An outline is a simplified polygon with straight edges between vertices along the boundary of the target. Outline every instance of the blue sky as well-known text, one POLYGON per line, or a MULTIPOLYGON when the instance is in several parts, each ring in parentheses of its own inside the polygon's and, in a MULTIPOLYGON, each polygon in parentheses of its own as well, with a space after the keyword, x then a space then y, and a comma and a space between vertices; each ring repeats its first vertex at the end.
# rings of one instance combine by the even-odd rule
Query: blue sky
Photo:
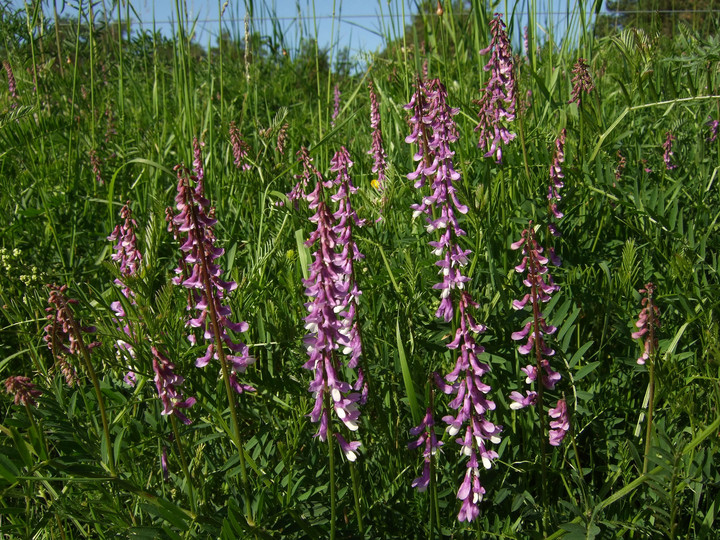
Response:
MULTIPOLYGON (((299 43, 300 36, 314 37, 316 24, 319 44, 324 47, 342 48, 349 47, 352 55, 361 58, 363 51, 375 51, 384 45, 383 35, 393 35, 393 21, 395 30, 401 33, 403 9, 407 23, 415 9, 416 0, 336 0, 334 6, 331 0, 255 0, 254 24, 256 30, 266 35, 272 35, 273 31, 270 20, 274 19, 277 25, 276 32, 281 32, 289 48, 299 43)), ((195 40, 203 46, 216 44, 221 19, 224 28, 236 36, 242 36, 246 5, 243 0, 213 1, 187 0, 187 9, 191 20, 197 19, 195 40)), ((515 9, 520 13, 533 1, 538 13, 538 36, 542 36, 552 19, 556 36, 565 34, 568 21, 567 11, 572 12, 577 2, 567 0, 520 0, 515 9)), ((172 22, 177 20, 174 0, 137 0, 131 3, 144 28, 151 29, 154 19, 159 29, 166 35, 172 34, 172 22)), ((514 0, 499 0, 498 11, 504 11, 506 5, 511 13, 515 4, 514 0)), ((102 9, 103 2, 112 7, 112 0, 105 0, 97 3, 96 10, 102 9)), ((72 16, 76 12, 66 5, 64 13, 72 16)), ((522 36, 516 34, 513 38, 514 43, 519 44, 522 36)), ((22 7, 22 1, 13 0, 15 6, 22 7)), ((523 21, 517 28, 521 28, 527 23, 523 21)), ((592 2, 586 1, 588 11, 592 2)), ((58 9, 64 4, 59 0, 58 9)))

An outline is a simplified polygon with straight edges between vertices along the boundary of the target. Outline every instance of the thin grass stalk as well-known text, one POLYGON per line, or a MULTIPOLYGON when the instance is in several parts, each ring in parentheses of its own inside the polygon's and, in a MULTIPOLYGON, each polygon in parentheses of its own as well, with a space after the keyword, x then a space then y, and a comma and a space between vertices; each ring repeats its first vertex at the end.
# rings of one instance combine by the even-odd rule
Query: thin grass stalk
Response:
POLYGON ((364 529, 363 525, 361 508, 360 497, 360 487, 358 479, 357 471, 355 465, 351 462, 349 462, 350 469, 353 488, 355 510, 357 518, 358 528, 360 535, 364 535, 364 529))
POLYGON ((80 327, 72 313, 68 312, 68 316, 71 327, 79 346, 89 376, 93 385, 95 392, 98 401, 106 444, 108 464, 110 469, 111 474, 115 475, 116 471, 109 431, 109 425, 105 406, 97 375, 92 364, 89 351, 85 345, 80 327))
MULTIPOLYGON (((89 51, 90 82, 91 122, 91 141, 92 149, 96 150, 96 122, 95 99, 95 70, 94 66, 95 62, 95 49, 96 47, 94 33, 94 19, 93 0, 88 1, 89 13, 88 12, 89 51)), ((93 183, 94 189, 96 189, 96 183, 93 183)))
MULTIPOLYGON (((334 450, 332 421, 329 419, 327 431, 328 451, 329 462, 330 484, 331 510, 331 519, 330 540, 335 540, 336 536, 337 508, 337 499, 335 479, 334 460, 334 450)), ((326 414, 330 417, 331 407, 329 400, 331 399, 330 395, 326 392, 324 406, 326 410, 326 414)))
POLYGON ((181 463, 182 470, 185 477, 188 488, 191 509, 194 514, 197 510, 195 498, 194 488, 187 463, 176 419, 174 414, 170 414, 170 419, 181 463))
POLYGON ((53 0, 54 24, 55 37, 57 52, 57 57, 58 65, 61 77, 64 77, 64 70, 62 58, 62 54, 60 42, 59 25, 59 18, 57 8, 57 0, 53 0))
POLYGON ((648 301, 648 307, 649 319, 648 323, 650 338, 650 347, 648 367, 649 373, 648 406, 648 413, 646 429, 644 458, 643 463, 643 474, 646 474, 648 470, 652 435, 654 406, 655 390, 655 375, 654 371, 656 356, 654 325, 655 325, 652 300, 651 294, 648 301))
POLYGON ((537 400, 536 409, 539 415, 540 425, 541 466, 542 482, 541 494, 543 505, 542 531, 544 535, 547 528, 547 517, 549 508, 548 504, 547 489, 547 453, 545 436, 546 430, 546 423, 543 400, 544 394, 544 386, 542 378, 543 369, 542 362, 542 352, 540 346, 541 341, 540 336, 540 313, 536 274, 538 262, 532 254, 528 261, 528 278, 532 285, 531 287, 533 318, 533 331, 535 334, 535 339, 533 344, 535 352, 537 374, 537 400))

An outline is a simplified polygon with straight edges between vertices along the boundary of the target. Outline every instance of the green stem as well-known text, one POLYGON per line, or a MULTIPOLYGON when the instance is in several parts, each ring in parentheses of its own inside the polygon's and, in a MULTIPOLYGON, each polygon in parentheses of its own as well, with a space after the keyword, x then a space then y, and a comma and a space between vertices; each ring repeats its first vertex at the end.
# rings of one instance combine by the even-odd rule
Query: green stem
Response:
POLYGON ((109 431, 109 426, 104 402, 97 375, 93 367, 89 351, 85 345, 79 325, 73 316, 69 308, 65 307, 72 331, 78 343, 82 356, 84 360, 86 369, 93 385, 96 395, 98 401, 106 444, 108 464, 111 474, 115 475, 116 471, 109 431))
MULTIPOLYGON (((331 514, 331 519, 330 540, 335 540, 336 534, 337 508, 334 463, 334 449, 333 440, 332 423, 328 420, 327 438, 328 444, 329 465, 330 477, 331 514)), ((330 399, 328 394, 324 406, 326 415, 330 416, 330 407, 327 399, 330 399)))
POLYGON ((645 447, 643 466, 643 474, 647 474, 649 463, 649 457, 651 445, 654 405, 655 386, 654 367, 656 354, 655 353, 654 316, 652 294, 648 291, 648 302, 647 306, 648 312, 648 321, 650 345, 650 349, 648 363, 649 370, 648 411, 648 415, 646 428, 645 447))
POLYGON ((349 464, 353 486, 355 510, 357 518, 358 525, 358 529, 361 535, 364 535, 364 529, 362 521, 362 516, 360 502, 360 488, 358 480, 357 473, 355 466, 351 461, 349 464))
POLYGON ((177 446, 183 472, 188 486, 188 490, 191 508, 194 514, 198 508, 196 506, 194 490, 192 481, 181 441, 180 433, 179 432, 175 415, 170 415, 171 424, 177 446))

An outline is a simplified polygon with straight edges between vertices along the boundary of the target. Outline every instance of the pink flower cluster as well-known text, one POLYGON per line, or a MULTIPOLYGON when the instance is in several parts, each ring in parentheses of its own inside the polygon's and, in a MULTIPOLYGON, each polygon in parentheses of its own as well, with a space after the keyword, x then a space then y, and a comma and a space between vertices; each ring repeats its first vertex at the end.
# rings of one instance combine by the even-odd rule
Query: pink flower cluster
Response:
POLYGON ((229 125, 229 133, 233 152, 235 167, 244 171, 250 170, 251 166, 247 161, 248 153, 250 148, 247 142, 243 138, 235 122, 231 121, 229 125))
POLYGON ((495 155, 497 164, 502 162, 502 145, 506 145, 514 139, 516 135, 507 129, 504 122, 512 122, 515 118, 516 96, 516 84, 514 70, 512 50, 501 14, 496 14, 490 23, 492 39, 488 47, 480 51, 481 56, 491 52, 490 59, 483 70, 490 71, 490 78, 485 87, 481 98, 477 102, 480 107, 478 114, 480 119, 474 131, 480 131, 478 147, 486 150, 485 158, 495 155))
MULTIPOLYGON (((498 454, 486 447, 487 441, 498 445, 502 428, 492 423, 486 416, 487 412, 495 409, 495 403, 485 398, 492 388, 481 380, 490 367, 479 359, 484 350, 474 337, 485 332, 485 327, 475 321, 469 309, 478 307, 468 292, 464 290, 469 278, 463 275, 462 268, 468 264, 470 251, 460 247, 459 239, 466 234, 460 227, 456 213, 465 214, 469 209, 458 200, 454 183, 460 179, 460 173, 454 169, 453 160, 454 153, 449 146, 458 139, 457 129, 452 118, 459 111, 448 106, 446 89, 438 79, 425 82, 417 80, 415 93, 406 108, 414 112, 409 121, 412 131, 405 141, 419 145, 414 158, 418 163, 416 170, 408 175, 418 189, 430 183, 430 195, 424 195, 421 203, 412 205, 415 216, 425 214, 428 232, 440 231, 439 240, 429 242, 434 254, 439 257, 437 264, 442 280, 432 287, 441 291, 441 300, 435 316, 449 322, 454 318, 456 306, 459 311, 459 325, 452 340, 446 347, 457 352, 456 362, 453 370, 443 378, 437 375, 434 382, 444 393, 455 395, 449 405, 457 414, 443 417, 448 433, 453 436, 464 430, 463 437, 455 439, 468 459, 466 476, 456 495, 462 503, 458 517, 460 521, 473 521, 479 514, 479 504, 485 492, 480 482, 478 455, 484 467, 488 469, 498 454), (453 290, 459 291, 454 299, 453 290)), ((424 453, 425 463, 423 474, 412 484, 420 489, 427 487, 429 455, 437 447, 431 439, 424 453)), ((432 422, 427 419, 413 431, 413 436, 424 429, 431 431, 432 422)))
MULTIPOLYGON (((421 476, 414 479, 411 486, 422 492, 426 490, 430 482, 431 464, 431 458, 444 443, 438 440, 434 428, 435 423, 432 412, 432 407, 427 407, 425 416, 420 424, 410 430, 410 435, 414 437, 418 436, 417 440, 408 443, 408 449, 413 450, 423 446, 424 467, 421 476)), ((438 378, 441 376, 436 374, 438 378)))
POLYGON ((655 286, 651 281, 638 291, 645 295, 641 301, 642 307, 635 326, 639 329, 631 334, 632 339, 644 339, 643 354, 637 359, 637 363, 643 365, 649 360, 654 352, 657 348, 657 338, 654 331, 659 327, 660 310, 653 302, 653 295, 655 291, 655 286))
MULTIPOLYGON (((308 332, 304 339, 309 357, 303 368, 313 370, 314 377, 308 388, 315 398, 315 404, 310 415, 311 421, 321 423, 315 436, 327 441, 330 406, 348 430, 358 431, 359 406, 368 398, 362 370, 353 386, 340 378, 339 353, 349 356, 347 363, 348 368, 356 367, 362 351, 359 329, 355 320, 357 300, 361 293, 355 280, 353 262, 363 258, 352 237, 352 227, 364 225, 352 208, 349 196, 356 191, 348 174, 352 163, 346 148, 341 148, 331 160, 331 169, 338 174, 334 181, 322 181, 319 174, 314 190, 305 197, 315 213, 310 219, 317 227, 305 244, 309 247, 318 244, 310 268, 310 277, 304 281, 305 293, 310 299, 305 305, 309 312, 305 319, 305 327, 308 332), (332 213, 325 199, 324 188, 330 188, 339 185, 338 192, 331 199, 339 203, 338 211, 332 213)), ((354 461, 360 441, 348 442, 337 432, 336 437, 348 460, 354 461)), ((311 165, 307 159, 304 164, 311 165)))
MULTIPOLYGON (((203 182, 184 167, 177 166, 178 185, 175 200, 178 213, 173 219, 179 235, 185 237, 180 249, 184 254, 182 262, 175 271, 177 275, 172 281, 177 285, 181 285, 190 291, 188 311, 197 310, 197 317, 189 319, 187 326, 200 329, 204 339, 210 341, 204 355, 196 359, 196 367, 207 366, 212 358, 219 359, 215 338, 217 331, 221 342, 231 350, 233 354, 225 356, 230 369, 230 385, 239 393, 254 391, 254 387, 238 382, 237 375, 243 373, 255 360, 250 354, 246 344, 233 340, 227 330, 238 333, 247 331, 249 325, 245 322, 235 323, 230 320, 231 309, 223 303, 225 294, 237 288, 236 282, 221 280, 222 270, 215 261, 224 254, 224 248, 215 247, 213 227, 217 221, 211 214, 209 201, 204 197, 203 182)), ((197 342, 195 334, 191 333, 188 338, 193 345, 197 342)))
MULTIPOLYGON (((562 197, 559 192, 564 186, 563 180, 564 176, 562 165, 565 160, 564 148, 566 136, 566 130, 564 127, 561 131, 560 136, 556 139, 555 144, 556 149, 553 157, 553 161, 550 167, 550 181, 547 198, 549 202, 549 211, 552 218, 559 220, 563 217, 563 213, 559 211, 557 204, 561 201, 562 197)), ((550 231, 553 236, 559 237, 561 234, 555 223, 550 222, 548 226, 550 231)))
POLYGON ((571 98, 568 103, 576 103, 580 108, 582 101, 582 93, 589 94, 595 87, 589 72, 589 68, 586 60, 579 57, 573 68, 572 72, 574 75, 571 81, 573 85, 571 96, 571 98))
POLYGON ((306 197, 306 191, 309 183, 313 176, 316 178, 316 181, 322 183, 323 179, 321 174, 313 164, 313 160, 310 156, 307 148, 303 146, 297 153, 297 161, 301 162, 303 167, 302 173, 294 176, 298 181, 292 189, 287 195, 289 200, 293 202, 297 210, 298 200, 306 197))
POLYGON ((52 353, 65 378, 68 385, 72 386, 78 379, 75 368, 68 362, 67 357, 76 355, 81 352, 82 347, 91 350, 101 344, 95 341, 85 345, 79 332, 92 333, 96 331, 95 327, 81 327, 74 318, 71 305, 78 304, 77 300, 67 298, 65 294, 68 289, 67 284, 60 287, 49 284, 50 294, 48 301, 50 305, 46 310, 48 323, 44 328, 45 335, 43 339, 52 353))
POLYGON ((154 380, 158 394, 163 405, 162 415, 168 415, 172 414, 185 424, 188 425, 192 422, 181 412, 177 409, 186 409, 195 404, 196 400, 193 396, 184 400, 180 387, 184 383, 184 378, 174 373, 175 366, 164 356, 160 353, 156 347, 152 346, 151 349, 153 357, 153 369, 155 373, 154 380))
POLYGON ((8 61, 4 60, 3 62, 3 66, 6 72, 7 77, 8 81, 8 89, 12 102, 11 107, 13 108, 17 106, 18 97, 16 83, 12 68, 8 61))
POLYGON ((6 392, 14 396, 14 402, 16 405, 21 404, 31 406, 35 406, 36 404, 35 398, 39 397, 43 392, 34 385, 29 377, 21 376, 11 376, 4 381, 6 392))
MULTIPOLYGON (((522 231, 521 239, 510 245, 513 250, 522 249, 523 258, 521 263, 515 267, 516 272, 526 274, 523 284, 531 290, 519 300, 513 300, 513 309, 521 310, 528 306, 532 308, 532 317, 521 330, 512 333, 511 338, 516 341, 526 341, 517 348, 521 355, 535 354, 535 364, 530 364, 521 369, 526 375, 526 384, 538 383, 538 376, 543 387, 552 391, 561 377, 550 365, 548 358, 556 353, 547 343, 547 338, 556 332, 557 328, 547 323, 540 309, 540 304, 549 302, 553 293, 559 290, 548 271, 548 258, 543 255, 543 248, 538 245, 532 224, 522 231)), ((570 422, 565 405, 559 401, 555 409, 549 409, 550 416, 557 419, 551 426, 556 425, 555 431, 550 431, 550 444, 559 445, 568 429, 560 429, 570 422)), ((514 390, 510 395, 512 409, 519 409, 538 403, 538 392, 528 390, 525 395, 514 390)))

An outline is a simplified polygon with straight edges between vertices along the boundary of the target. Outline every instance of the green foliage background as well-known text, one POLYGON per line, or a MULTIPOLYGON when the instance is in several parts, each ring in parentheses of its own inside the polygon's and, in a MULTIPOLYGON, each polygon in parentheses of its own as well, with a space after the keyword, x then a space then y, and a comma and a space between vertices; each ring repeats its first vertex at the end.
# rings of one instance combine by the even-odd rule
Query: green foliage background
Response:
MULTIPOLYGON (((354 467, 359 487, 354 490, 347 461, 336 463, 339 538, 394 538, 423 537, 710 538, 718 511, 719 345, 718 340, 718 179, 720 140, 711 142, 707 117, 718 118, 720 40, 682 25, 673 39, 633 28, 596 40, 585 9, 572 12, 580 43, 538 38, 531 24, 529 55, 515 51, 521 113, 511 128, 518 133, 500 166, 476 147, 476 100, 488 77, 479 50, 488 44, 491 7, 475 2, 444 5, 442 17, 423 3, 410 28, 388 28, 388 48, 371 57, 367 69, 351 69, 311 39, 292 46, 279 35, 220 31, 224 38, 206 52, 191 40, 193 22, 180 17, 175 38, 122 32, 128 13, 119 8, 115 23, 84 3, 80 19, 60 25, 34 2, 25 10, 0 9, 0 54, 14 70, 19 98, 0 92, 0 301, 0 376, 29 375, 44 392, 36 409, 25 410, 4 393, 0 407, 0 532, 10 537, 56 538, 111 537, 325 538, 330 528, 328 449, 314 439, 303 336, 304 277, 310 253, 301 243, 313 230, 306 207, 295 209, 286 197, 299 171, 294 152, 307 145, 318 169, 329 177, 329 159, 344 144, 356 163, 350 172, 359 189, 354 206, 371 224, 356 233, 365 257, 357 277, 363 292, 360 311, 370 398, 360 420, 361 455, 354 467), (460 199, 471 208, 464 220, 466 249, 472 249, 469 291, 481 305, 475 317, 489 327, 484 337, 496 421, 505 426, 497 462, 482 477, 487 494, 476 524, 458 524, 455 494, 466 467, 451 436, 438 457, 437 499, 409 487, 420 471, 420 456, 405 445, 428 399, 428 378, 434 370, 446 373, 455 362, 445 346, 451 327, 435 319, 437 271, 422 222, 412 220, 410 207, 422 197, 405 176, 414 169, 405 109, 423 65, 446 85, 461 137, 454 146, 460 199), (237 398, 251 490, 250 500, 242 500, 238 452, 230 436, 228 404, 215 368, 195 369, 196 352, 185 339, 186 294, 170 282, 180 253, 165 225, 165 207, 174 204, 176 163, 192 163, 192 137, 203 140, 207 195, 216 209, 218 243, 227 250, 221 265, 240 286, 228 299, 235 318, 251 325, 244 337, 257 361, 245 377, 258 391, 237 398), (558 389, 568 399, 573 426, 566 443, 551 454, 548 497, 541 501, 538 421, 532 411, 511 411, 507 395, 523 386, 522 359, 509 335, 522 326, 524 315, 510 306, 524 289, 513 267, 520 262, 510 247, 530 221, 543 223, 553 143, 563 127, 567 130, 562 236, 555 244, 564 264, 552 273, 561 290, 544 312, 558 329, 553 362, 564 378, 558 389), (103 443, 96 396, 89 382, 68 388, 42 338, 48 292, 45 283, 69 284, 79 319, 95 326, 101 345, 92 356, 110 419, 111 446, 103 443), (126 364, 112 345, 122 337, 108 304, 120 298, 107 239, 126 200, 134 210, 144 265, 136 281, 137 306, 126 306, 137 332, 138 386, 123 385, 126 364), (198 507, 193 511, 172 428, 156 397, 148 337, 163 344, 197 402, 180 434, 198 507), (640 306, 639 287, 654 281, 662 319, 656 370, 655 426, 648 474, 642 474, 647 369, 636 364, 641 345, 630 337, 640 306), (382 196, 372 187, 368 84, 372 80, 380 98, 383 136, 390 166, 388 188, 382 196), (570 103, 572 67, 580 55, 588 60, 596 88, 579 107, 570 103), (234 120, 251 147, 249 172, 235 168, 227 129, 234 120), (667 131, 674 133, 674 170, 665 170, 662 145, 667 131), (337 83, 342 93, 341 112, 331 128, 332 89, 337 83), (277 149, 276 136, 286 122, 289 136, 284 153, 277 149), (159 465, 165 448, 171 477, 165 482, 159 465), (106 467, 110 453, 118 465, 116 475, 106 467), (620 153, 628 164, 616 178, 620 153), (439 520, 429 525, 435 499, 439 520), (364 524, 360 533, 354 495, 364 524), (90 151, 99 159, 94 172, 90 151)), ((447 414, 447 402, 437 398, 437 417, 447 414)))

